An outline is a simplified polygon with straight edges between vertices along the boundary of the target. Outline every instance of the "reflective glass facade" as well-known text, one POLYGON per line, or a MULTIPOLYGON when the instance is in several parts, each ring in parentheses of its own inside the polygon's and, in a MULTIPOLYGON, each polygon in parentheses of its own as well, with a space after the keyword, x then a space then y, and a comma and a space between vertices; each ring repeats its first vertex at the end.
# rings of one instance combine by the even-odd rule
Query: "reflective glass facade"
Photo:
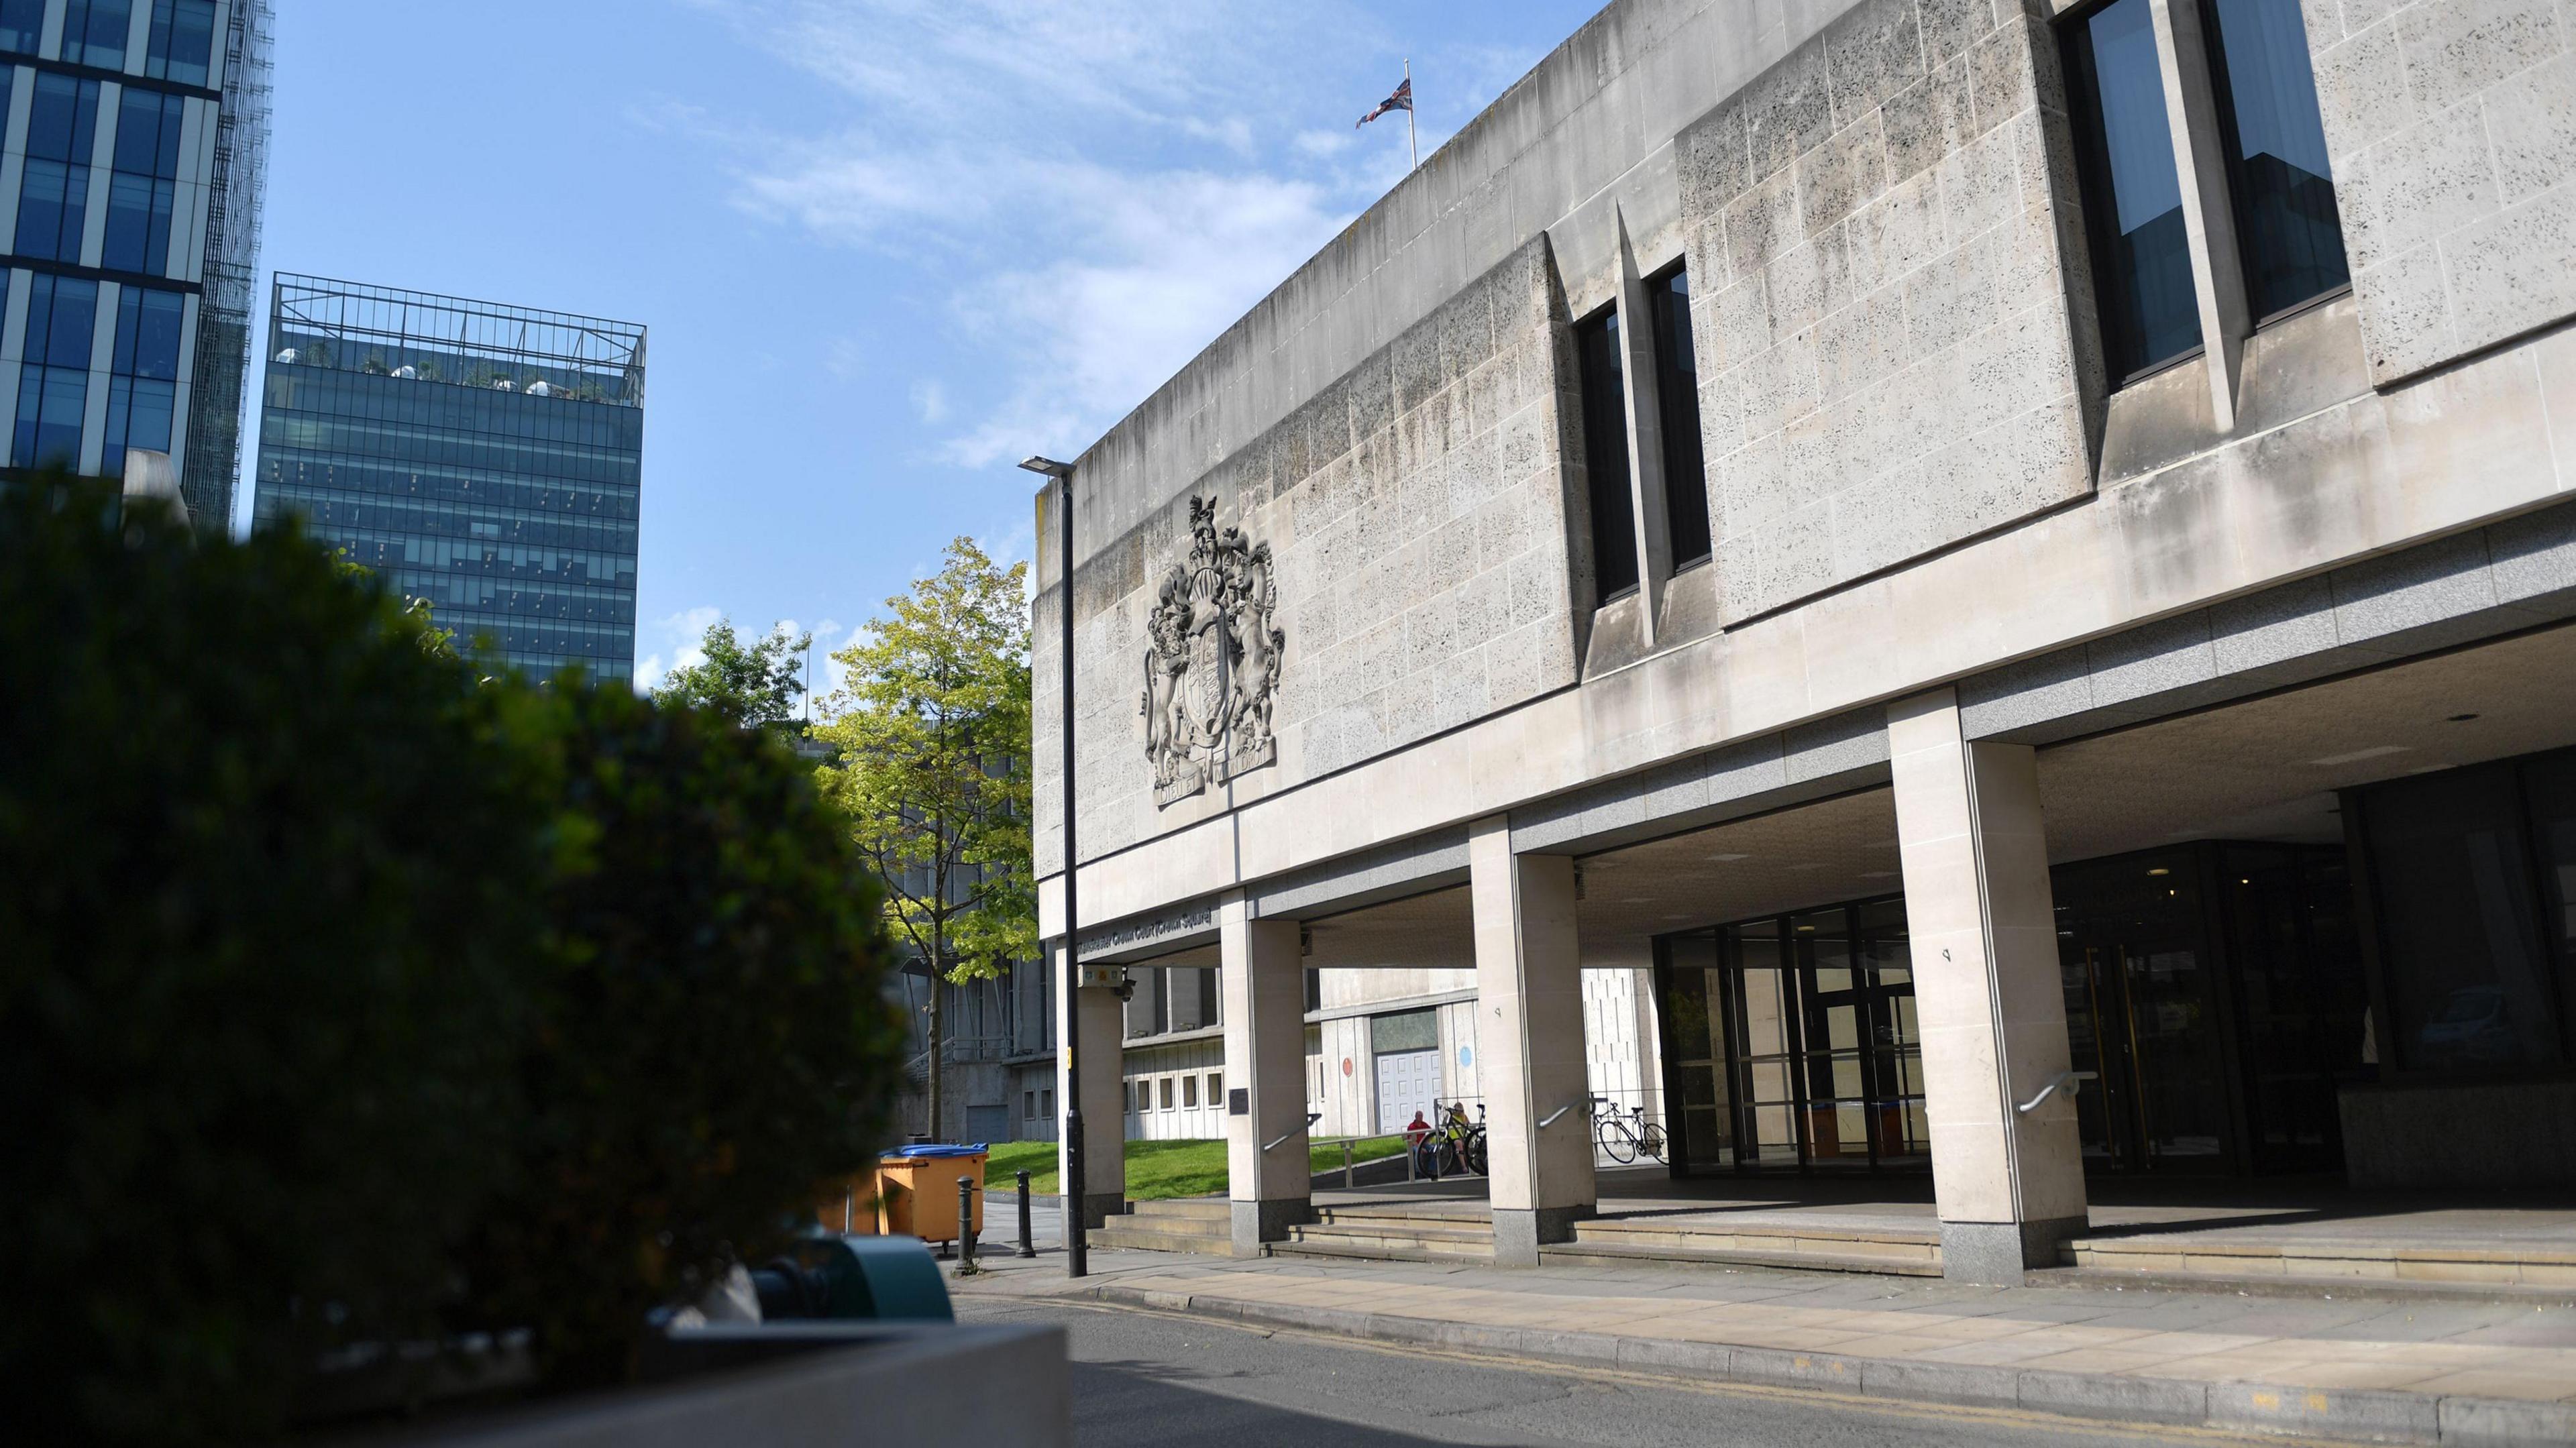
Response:
MULTIPOLYGON (((2087 1169, 2102 1172, 2254 1173, 2334 1170, 2342 1160, 2335 1086, 2363 1069, 2368 991, 2353 928, 2345 853, 2340 847, 2207 841, 2058 866, 2050 871, 2071 1064, 2092 1074, 2077 1094, 2079 1137, 2087 1169)), ((1747 1170, 1923 1170, 1931 1155, 1905 898, 1890 896, 1671 934, 1657 941, 1656 972, 1673 1167, 1681 1175, 1747 1170)), ((2433 1013, 2465 1018, 2505 995, 2480 978, 2438 1000, 2433 1013)))
POLYGON ((0 413, 7 414, 5 470, 59 463, 83 472, 121 476, 136 450, 169 455, 191 515, 202 528, 227 529, 233 509, 266 128, 268 0, 0 0, 0 115, 12 116, 5 149, 20 162, 13 192, 0 193, 0 228, 8 267, 0 277, 0 413))
POLYGON ((408 596, 428 600, 438 623, 468 645, 483 639, 508 663, 542 676, 576 664, 600 681, 632 679, 645 335, 642 326, 285 274, 275 278, 257 469, 256 517, 262 525, 293 511, 319 536, 408 596))
POLYGON ((1902 900, 1893 897, 1673 935, 1660 942, 1657 971, 1666 1036, 1664 1047, 1676 1172, 1745 1169, 1921 1169, 1928 1164, 1929 1140, 1908 936, 1902 900))

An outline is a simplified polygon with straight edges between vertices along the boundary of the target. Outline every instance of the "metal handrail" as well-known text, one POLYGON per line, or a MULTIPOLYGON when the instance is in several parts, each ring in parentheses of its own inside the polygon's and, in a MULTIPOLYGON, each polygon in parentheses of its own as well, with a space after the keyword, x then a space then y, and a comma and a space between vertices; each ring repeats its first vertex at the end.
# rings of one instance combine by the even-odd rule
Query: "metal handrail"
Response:
POLYGON ((1544 1130, 1578 1107, 1591 1104, 1592 1098, 1588 1098, 1568 1103, 1540 1121, 1537 1129, 1544 1130))
POLYGON ((2016 1114, 2028 1114, 2036 1109, 2061 1087, 2065 1087, 2070 1098, 2080 1093, 2080 1082, 2098 1079, 2098 1072, 2069 1070, 2058 1073, 2029 1100, 2016 1106, 2016 1114))
POLYGON ((1306 1129, 1323 1117, 1321 1112, 1309 1112, 1300 1127, 1294 1128, 1265 1144, 1261 1149, 1265 1153, 1304 1133, 1306 1129))

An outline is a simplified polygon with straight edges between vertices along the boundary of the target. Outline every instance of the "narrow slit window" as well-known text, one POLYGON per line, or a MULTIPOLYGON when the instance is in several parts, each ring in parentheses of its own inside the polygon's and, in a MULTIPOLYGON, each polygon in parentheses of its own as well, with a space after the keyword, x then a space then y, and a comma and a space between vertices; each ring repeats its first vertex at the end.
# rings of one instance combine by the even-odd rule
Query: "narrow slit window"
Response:
POLYGON ((2349 284, 2349 272, 2299 0, 2207 0, 2212 61, 2249 303, 2257 319, 2282 313, 2349 284))
POLYGON ((2106 357, 2113 378, 2125 382, 2202 346, 2182 197, 2148 0, 2117 0, 2067 27, 2064 41, 2080 173, 2106 357))
POLYGON ((1639 585, 1618 316, 1614 308, 1576 326, 1576 340, 1590 512, 1596 601, 1604 603, 1633 590, 1639 585))
POLYGON ((1689 310, 1690 297, 1686 270, 1677 266, 1646 286, 1654 330, 1658 405, 1666 497, 1668 538, 1676 570, 1709 558, 1713 550, 1698 401, 1698 383, 1689 310))

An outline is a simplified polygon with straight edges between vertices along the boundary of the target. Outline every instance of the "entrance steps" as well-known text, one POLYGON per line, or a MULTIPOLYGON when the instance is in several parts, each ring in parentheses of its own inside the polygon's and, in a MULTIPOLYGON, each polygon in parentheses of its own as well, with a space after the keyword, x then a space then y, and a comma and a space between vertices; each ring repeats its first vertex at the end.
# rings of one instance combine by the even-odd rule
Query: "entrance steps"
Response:
MULTIPOLYGON (((2373 1286, 2405 1290, 2576 1296, 2576 1247, 2501 1234, 2488 1242, 2450 1233, 2439 1244, 2391 1239, 2245 1236, 2147 1230, 2076 1238, 2062 1246, 2057 1270, 2070 1286, 2084 1280, 2209 1289, 2276 1283, 2285 1291, 2373 1286)), ((1576 1224, 1574 1240, 1541 1248, 1542 1261, 1562 1265, 1689 1265, 1938 1277, 1942 1257, 1935 1228, 1798 1222, 1780 1217, 1731 1222, 1726 1214, 1677 1213, 1587 1219, 1576 1224)), ((1267 1245, 1276 1256, 1459 1263, 1490 1262, 1494 1247, 1488 1213, 1397 1203, 1319 1207, 1316 1221, 1291 1227, 1289 1239, 1267 1245)), ((1140 1202, 1089 1235, 1094 1247, 1231 1256, 1231 1204, 1221 1196, 1140 1202)))
POLYGON ((1231 1203, 1223 1197, 1133 1201, 1128 1215, 1110 1218, 1103 1226, 1088 1232, 1087 1243, 1097 1247, 1215 1255, 1232 1255, 1231 1203))
POLYGON ((2072 1239, 2060 1251, 2062 1266, 2127 1279, 2149 1278, 2177 1283, 2260 1280, 2302 1285, 2384 1285, 2490 1289, 2508 1288, 2576 1291, 2576 1248, 2510 1241, 2430 1246, 2360 1240, 2296 1239, 2278 1241, 2203 1239, 2171 1234, 2142 1234, 2072 1239))
POLYGON ((1494 1252, 1490 1215, 1425 1210, 1398 1205, 1319 1208, 1316 1221, 1292 1227, 1289 1239, 1268 1246, 1273 1256, 1353 1258, 1406 1261, 1490 1261, 1494 1252))
POLYGON ((1774 1221, 1756 1225, 1673 1217, 1594 1218, 1576 1223, 1572 1242, 1541 1247, 1541 1259, 1553 1263, 1676 1263, 1724 1267, 1745 1266, 1934 1277, 1942 1273, 1938 1232, 1890 1228, 1862 1228, 1774 1221))

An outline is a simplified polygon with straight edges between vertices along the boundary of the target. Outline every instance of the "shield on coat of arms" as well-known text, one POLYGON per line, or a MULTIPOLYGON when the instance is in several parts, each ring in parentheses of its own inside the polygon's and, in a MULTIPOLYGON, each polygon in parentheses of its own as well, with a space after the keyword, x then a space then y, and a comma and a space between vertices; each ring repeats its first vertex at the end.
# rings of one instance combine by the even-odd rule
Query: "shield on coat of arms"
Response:
POLYGON ((1190 636, 1184 685, 1189 737, 1201 743, 1214 743, 1217 738, 1217 724, 1224 701, 1223 690, 1226 636, 1221 629, 1212 626, 1200 628, 1190 636))

